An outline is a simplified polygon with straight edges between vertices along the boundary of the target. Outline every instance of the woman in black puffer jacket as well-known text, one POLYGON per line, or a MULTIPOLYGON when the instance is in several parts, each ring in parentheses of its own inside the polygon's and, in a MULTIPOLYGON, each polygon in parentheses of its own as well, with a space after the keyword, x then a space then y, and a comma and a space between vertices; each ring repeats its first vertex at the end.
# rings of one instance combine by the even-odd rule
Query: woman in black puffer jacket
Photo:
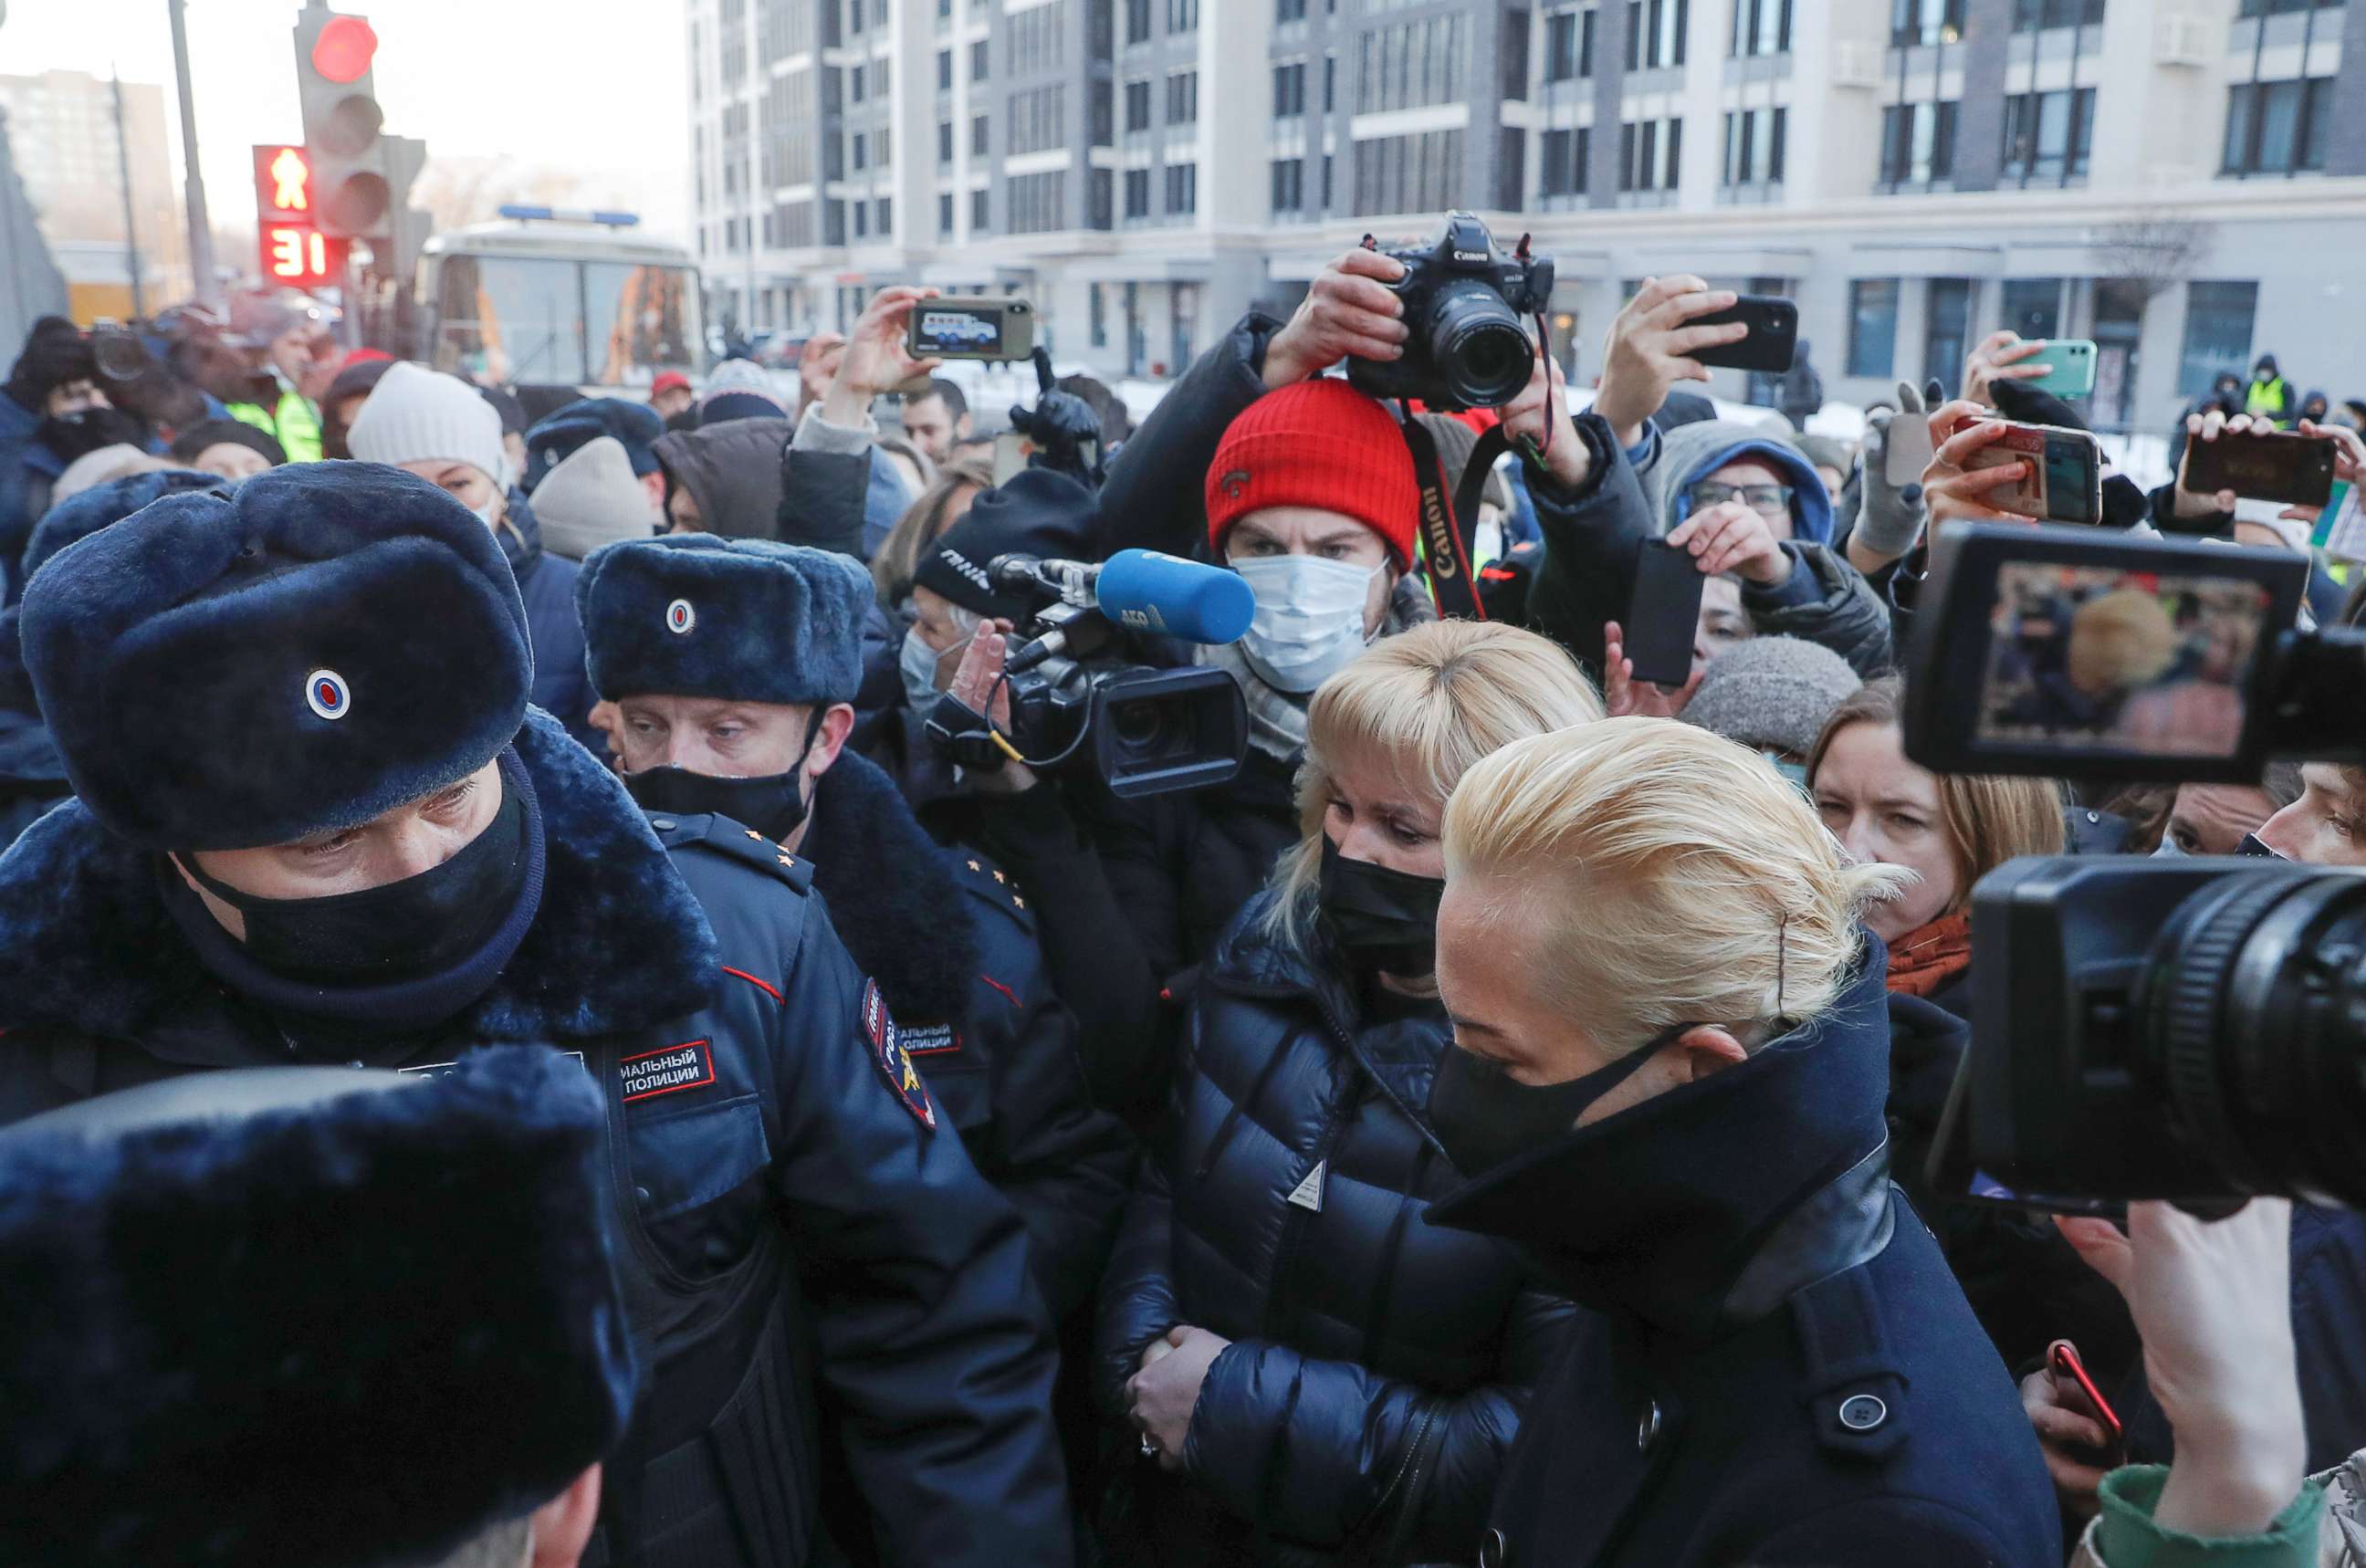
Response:
POLYGON ((1130 1207, 1103 1289, 1095 1380, 1107 1408, 1139 1432, 1141 1457, 1113 1492, 1129 1560, 1184 1566, 1468 1561, 1529 1388, 1552 1359, 1572 1307, 1535 1283, 1509 1249, 1427 1226, 1424 1210, 1459 1179, 1422 1118, 1431 1078, 1451 1036, 1429 976, 1446 794, 1467 766, 1514 739, 1598 718, 1599 700, 1568 657, 1543 638, 1505 627, 1451 621, 1420 626, 1375 645, 1314 695, 1300 798, 1305 838, 1221 938, 1188 998, 1170 1122, 1130 1207))

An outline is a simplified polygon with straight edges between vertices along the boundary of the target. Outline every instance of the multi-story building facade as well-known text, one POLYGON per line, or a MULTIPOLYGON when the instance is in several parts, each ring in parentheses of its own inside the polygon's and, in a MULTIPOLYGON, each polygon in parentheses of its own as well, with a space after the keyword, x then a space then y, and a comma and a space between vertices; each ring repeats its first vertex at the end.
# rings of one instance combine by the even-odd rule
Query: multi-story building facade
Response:
MULTIPOLYGON (((2152 427, 2214 373, 2273 350, 2293 379, 2346 396, 2366 386, 2366 285, 2352 286, 2350 258, 2366 246, 2366 0, 690 0, 696 231, 717 309, 749 325, 841 324, 873 288, 899 280, 1034 297, 1058 356, 1110 374, 1172 374, 1248 305, 1287 310, 1326 258, 1372 231, 1391 243, 1417 237, 1447 206, 1477 208, 1506 240, 1525 229, 1559 261, 1552 333, 1581 378, 1595 371, 1603 329, 1639 278, 1677 270, 1794 299, 1832 395, 1864 401, 1926 374, 1951 380, 1966 347, 1991 327, 2095 338, 2101 351, 2091 415, 2101 427, 2152 427)), ((1743 377, 1720 372, 1720 392, 1748 395, 1743 377)))
POLYGON ((80 321, 132 315, 131 254, 136 252, 150 310, 190 294, 186 244, 167 151, 164 98, 160 85, 128 82, 118 85, 86 73, 59 70, 26 76, 0 75, 0 112, 6 113, 24 192, 68 276, 73 315, 80 321))

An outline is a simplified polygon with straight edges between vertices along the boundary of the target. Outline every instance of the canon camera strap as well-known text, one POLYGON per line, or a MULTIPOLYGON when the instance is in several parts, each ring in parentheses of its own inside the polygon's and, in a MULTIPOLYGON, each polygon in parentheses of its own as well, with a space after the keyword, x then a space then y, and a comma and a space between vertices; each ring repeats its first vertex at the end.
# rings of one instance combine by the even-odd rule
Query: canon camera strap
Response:
POLYGON ((1413 457, 1420 493, 1422 539, 1425 573, 1442 617, 1484 621, 1489 617, 1480 597, 1471 541, 1482 491, 1496 458, 1510 447, 1504 427, 1499 423, 1481 434, 1461 475, 1449 490, 1441 457, 1431 432, 1400 401, 1401 426, 1413 457))

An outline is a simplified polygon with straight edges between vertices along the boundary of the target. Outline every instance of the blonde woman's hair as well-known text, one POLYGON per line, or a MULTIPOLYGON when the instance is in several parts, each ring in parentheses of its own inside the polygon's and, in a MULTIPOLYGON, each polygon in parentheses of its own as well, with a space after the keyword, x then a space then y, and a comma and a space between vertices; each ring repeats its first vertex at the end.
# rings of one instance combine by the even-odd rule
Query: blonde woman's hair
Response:
POLYGON ((1677 1024, 1720 1024, 1751 1049, 1827 1010, 1846 986, 1860 949, 1856 924, 1867 905, 1894 892, 1907 875, 1894 867, 1852 865, 1797 789, 1756 751, 1677 720, 1626 717, 1515 742, 1478 763, 1459 784, 1446 812, 1444 843, 1449 890, 1474 884, 1487 922, 1523 927, 1543 961, 1534 979, 1539 999, 1581 1025, 1602 1049, 1623 1055, 1677 1024))
POLYGON ((1324 816, 1333 793, 1335 772, 1348 753, 1392 758, 1403 781, 1442 805, 1474 762, 1515 740, 1600 719, 1605 710, 1595 688, 1564 649, 1539 635, 1497 624, 1448 620, 1422 624, 1374 644, 1318 688, 1309 705, 1307 748, 1295 787, 1303 838, 1277 863, 1271 884, 1277 895, 1266 918, 1268 930, 1295 946, 1302 946, 1316 901, 1324 816))
MULTIPOLYGON (((1973 884, 2006 861, 2022 855, 2060 855, 2065 845, 2064 791, 2059 782, 2044 778, 1942 773, 1936 775, 1942 825, 1956 875, 1956 895, 1943 914, 1955 915, 1968 907, 1973 884)), ((1853 724, 1901 727, 1903 682, 1894 675, 1871 682, 1843 700, 1830 713, 1808 760, 1806 776, 1809 791, 1837 735, 1853 724)))
POLYGON ((993 487, 992 470, 983 460, 963 457, 937 467, 935 478, 898 520, 873 558, 871 567, 880 603, 892 609, 909 594, 921 555, 947 526, 952 501, 964 486, 981 491, 993 487))

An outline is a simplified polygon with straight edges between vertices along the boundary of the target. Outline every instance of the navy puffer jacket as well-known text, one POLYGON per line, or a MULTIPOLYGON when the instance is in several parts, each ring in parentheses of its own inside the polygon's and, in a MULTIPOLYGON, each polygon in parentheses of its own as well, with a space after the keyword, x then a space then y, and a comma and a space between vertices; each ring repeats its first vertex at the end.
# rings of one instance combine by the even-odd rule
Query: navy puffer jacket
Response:
POLYGON ((1538 1284, 1505 1245, 1425 1224, 1427 1204, 1459 1180, 1420 1116, 1449 1030, 1435 1003, 1387 1020, 1364 1015, 1351 988, 1324 964, 1266 936, 1258 925, 1272 896, 1254 897, 1223 935, 1189 998, 1171 1118, 1160 1155, 1131 1204, 1103 1291, 1095 1380, 1107 1410, 1123 1416, 1126 1383, 1146 1347, 1180 1323, 1234 1340, 1212 1362, 1191 1420, 1179 1479, 1145 1461, 1132 1471, 1134 1517, 1162 1563, 1330 1563, 1399 1551, 1415 1561, 1468 1560, 1531 1386, 1557 1354, 1574 1308, 1538 1284))

